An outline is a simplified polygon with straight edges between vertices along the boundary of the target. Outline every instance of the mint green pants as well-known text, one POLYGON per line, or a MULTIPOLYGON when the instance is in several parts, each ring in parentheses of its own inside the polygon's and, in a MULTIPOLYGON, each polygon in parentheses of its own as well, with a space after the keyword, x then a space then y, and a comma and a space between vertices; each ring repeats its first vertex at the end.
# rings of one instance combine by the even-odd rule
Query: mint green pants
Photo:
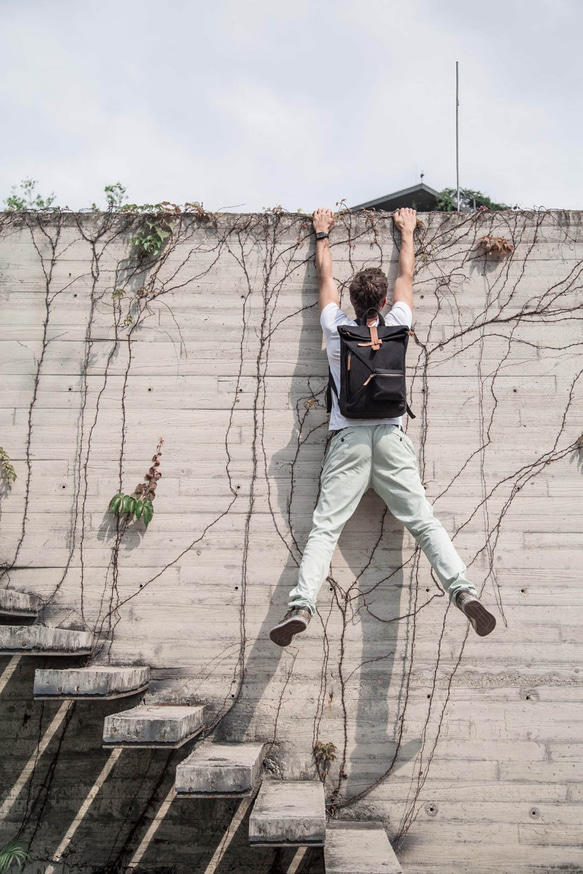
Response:
POLYGON ((319 500, 313 516, 313 526, 304 551, 297 585, 290 593, 289 607, 306 607, 314 614, 318 591, 328 574, 333 553, 344 526, 353 514, 365 492, 372 487, 385 502, 392 515, 404 525, 418 542, 451 600, 462 590, 477 594, 475 589, 465 576, 466 569, 443 526, 435 517, 420 480, 415 449, 411 440, 397 425, 352 425, 337 432, 331 440, 323 465, 319 500))

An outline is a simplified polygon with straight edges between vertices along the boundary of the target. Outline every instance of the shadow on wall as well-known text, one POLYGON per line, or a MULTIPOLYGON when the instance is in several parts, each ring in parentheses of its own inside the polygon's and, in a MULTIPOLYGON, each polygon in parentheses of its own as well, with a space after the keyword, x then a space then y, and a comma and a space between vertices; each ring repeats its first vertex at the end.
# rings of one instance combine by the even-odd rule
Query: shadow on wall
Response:
MULTIPOLYGON (((371 788, 383 779, 399 757, 400 763, 415 757, 420 743, 399 744, 401 701, 408 666, 401 658, 399 673, 395 672, 395 651, 407 651, 410 631, 411 593, 403 598, 402 529, 375 494, 367 494, 341 537, 332 567, 341 553, 346 567, 332 572, 320 591, 318 614, 308 630, 283 651, 269 640, 269 630, 285 614, 289 590, 296 584, 298 567, 307 534, 307 522, 317 499, 319 471, 327 437, 327 418, 324 414, 327 364, 313 328, 318 322, 315 278, 308 267, 303 284, 299 347, 306 355, 296 362, 288 403, 294 412, 294 426, 286 446, 272 454, 268 474, 270 484, 277 483, 277 506, 270 501, 272 538, 283 540, 288 555, 273 592, 270 606, 247 657, 239 700, 217 727, 216 739, 237 742, 253 737, 277 743, 266 760, 276 775, 291 778, 314 777, 313 747, 318 741, 335 742, 338 754, 327 783, 335 803, 371 788), (313 681, 307 689, 294 682, 295 660, 313 681), (306 357, 312 365, 313 376, 306 375, 306 357), (273 682, 277 685, 264 695, 273 682)), ((261 439, 263 445, 271 424, 268 415, 261 439)))
MULTIPOLYGON (((269 638, 269 631, 284 615, 288 592, 295 584, 301 553, 301 544, 295 547, 293 529, 288 528, 285 520, 292 519, 290 504, 295 466, 301 463, 302 451, 299 446, 301 427, 299 408, 293 400, 304 392, 306 385, 305 368, 297 365, 291 381, 290 404, 294 410, 294 425, 287 446, 274 453, 269 466, 268 475, 270 483, 277 482, 277 508, 273 505, 271 492, 268 499, 272 518, 271 537, 284 541, 287 557, 272 595, 271 604, 246 660, 240 694, 237 703, 221 721, 215 732, 215 739, 236 742, 243 741, 247 737, 255 717, 255 711, 283 661, 291 659, 292 671, 296 650, 295 646, 283 649, 273 644, 269 638)), ((302 291, 302 305, 299 342, 300 349, 309 349, 310 328, 316 313, 314 306, 314 281, 306 270, 302 291)), ((254 731, 263 740, 276 741, 277 724, 254 731)), ((264 450, 265 434, 270 427, 268 421, 263 427, 259 440, 264 450)), ((311 510, 313 506, 318 486, 315 476, 311 510)), ((313 437, 309 446, 317 445, 317 438, 313 437)))

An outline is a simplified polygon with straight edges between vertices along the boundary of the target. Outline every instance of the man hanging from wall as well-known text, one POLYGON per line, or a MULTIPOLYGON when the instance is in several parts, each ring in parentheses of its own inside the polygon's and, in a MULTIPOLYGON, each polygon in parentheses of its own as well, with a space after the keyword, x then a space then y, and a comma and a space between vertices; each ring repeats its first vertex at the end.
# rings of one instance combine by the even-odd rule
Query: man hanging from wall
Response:
MULTIPOLYGON (((318 592, 327 575, 334 550, 343 527, 353 514, 365 492, 372 487, 386 503, 389 510, 412 534, 426 555, 449 598, 466 616, 479 636, 486 636, 494 630, 497 620, 478 600, 476 590, 466 577, 466 568, 442 525, 435 517, 420 480, 414 446, 402 429, 401 418, 349 419, 341 413, 337 395, 341 393, 340 349, 339 326, 357 326, 340 308, 338 291, 333 275, 329 235, 336 220, 329 209, 317 209, 312 217, 316 239, 316 264, 318 276, 320 316, 334 388, 329 428, 333 434, 323 464, 319 500, 313 516, 313 525, 303 555, 297 584, 290 593, 289 612, 270 632, 270 639, 279 646, 287 646, 295 635, 305 630, 315 612, 318 592)), ((415 210, 403 208, 394 213, 393 220, 401 235, 401 247, 391 309, 385 318, 386 325, 412 327, 415 210)), ((387 302, 388 281, 380 268, 369 268, 358 273, 350 283, 350 299, 357 317, 369 327, 372 346, 379 318, 369 310, 381 310, 387 302)))

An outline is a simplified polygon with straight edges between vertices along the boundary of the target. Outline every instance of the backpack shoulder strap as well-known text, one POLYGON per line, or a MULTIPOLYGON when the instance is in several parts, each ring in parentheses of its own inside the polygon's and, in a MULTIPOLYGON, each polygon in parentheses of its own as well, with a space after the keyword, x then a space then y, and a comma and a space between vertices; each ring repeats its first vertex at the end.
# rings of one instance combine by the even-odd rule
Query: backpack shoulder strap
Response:
POLYGON ((338 399, 339 397, 337 388, 330 367, 329 369, 329 377, 327 389, 327 409, 328 415, 332 410, 332 390, 338 399))
POLYGON ((385 326, 385 320, 382 314, 377 308, 371 307, 359 318, 356 319, 357 324, 361 326, 366 326, 368 321, 372 316, 369 314, 373 313, 377 315, 379 326, 385 326))

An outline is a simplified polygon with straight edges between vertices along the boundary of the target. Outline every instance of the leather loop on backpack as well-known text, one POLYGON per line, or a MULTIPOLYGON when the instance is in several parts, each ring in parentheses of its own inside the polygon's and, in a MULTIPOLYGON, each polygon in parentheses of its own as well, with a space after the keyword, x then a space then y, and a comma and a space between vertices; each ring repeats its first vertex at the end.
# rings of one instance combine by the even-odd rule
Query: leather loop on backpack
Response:
POLYGON ((374 326, 370 326, 371 341, 371 345, 374 351, 378 350, 382 344, 383 341, 379 338, 378 334, 377 327, 373 325, 374 326))
POLYGON ((375 313, 377 317, 380 326, 385 326, 385 320, 383 316, 379 310, 373 307, 371 307, 359 318, 356 319, 357 324, 361 326, 366 326, 367 322, 370 317, 369 314, 371 313, 375 313))
POLYGON ((369 327, 371 338, 370 342, 366 343, 358 343, 358 347, 372 347, 373 351, 378 351, 382 344, 383 344, 383 340, 379 338, 377 328, 375 325, 369 327))

